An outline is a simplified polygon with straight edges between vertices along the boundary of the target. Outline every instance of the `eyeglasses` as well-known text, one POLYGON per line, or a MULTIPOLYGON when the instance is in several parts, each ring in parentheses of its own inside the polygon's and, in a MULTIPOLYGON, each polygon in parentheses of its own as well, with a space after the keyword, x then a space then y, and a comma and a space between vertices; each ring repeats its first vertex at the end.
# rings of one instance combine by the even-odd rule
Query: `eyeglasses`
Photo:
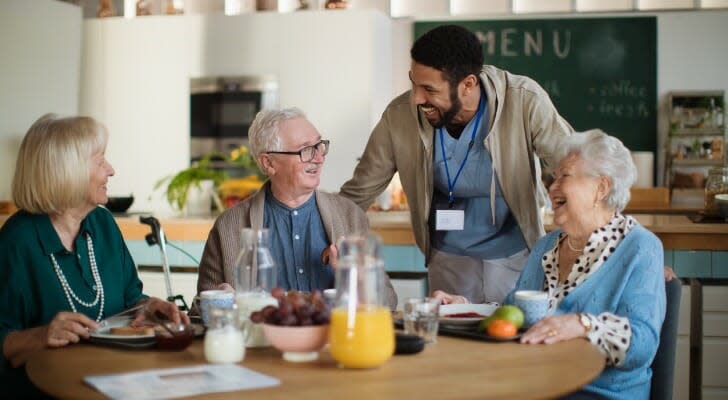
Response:
POLYGON ((277 154, 298 155, 300 159, 303 163, 311 162, 316 156, 319 152, 323 156, 327 155, 329 148, 330 140, 320 140, 319 142, 313 145, 304 147, 298 151, 267 151, 266 154, 277 154))

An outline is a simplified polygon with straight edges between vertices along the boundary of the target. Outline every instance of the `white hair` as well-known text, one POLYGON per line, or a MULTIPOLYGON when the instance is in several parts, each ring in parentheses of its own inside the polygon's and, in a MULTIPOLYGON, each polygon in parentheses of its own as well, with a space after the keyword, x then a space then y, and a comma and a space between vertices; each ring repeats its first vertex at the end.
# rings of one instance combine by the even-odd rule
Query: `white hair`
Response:
POLYGON ((611 183, 611 190, 603 200, 608 207, 613 207, 617 212, 621 212, 627 204, 630 198, 630 188, 635 183, 637 176, 636 168, 629 151, 620 140, 598 129, 594 129, 580 133, 576 133, 564 138, 557 146, 553 160, 558 163, 568 156, 573 155, 579 156, 583 160, 584 172, 591 175, 607 177, 611 183))
POLYGON ((248 133, 250 149, 251 153, 262 171, 264 170, 257 159, 259 155, 268 151, 281 151, 281 144, 279 126, 280 122, 297 118, 307 118, 303 111, 296 107, 291 107, 282 109, 271 109, 261 110, 256 116, 249 129, 248 133))

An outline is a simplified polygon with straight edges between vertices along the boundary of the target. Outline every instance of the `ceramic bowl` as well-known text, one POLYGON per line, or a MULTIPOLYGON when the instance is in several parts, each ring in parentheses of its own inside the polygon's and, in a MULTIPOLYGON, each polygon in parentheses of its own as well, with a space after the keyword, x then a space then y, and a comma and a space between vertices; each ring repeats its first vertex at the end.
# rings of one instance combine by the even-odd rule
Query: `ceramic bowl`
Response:
POLYGON ((317 359, 319 350, 327 343, 329 325, 299 326, 282 326, 267 324, 263 323, 263 331, 266 337, 273 347, 279 350, 283 353, 284 360, 295 362, 299 362, 312 361, 317 359))
POLYGON ((724 218, 728 219, 728 194, 716 194, 715 197, 715 201, 718 208, 719 214, 724 218))
POLYGON ((106 208, 113 213, 124 213, 129 209, 132 204, 134 200, 134 196, 129 196, 127 197, 109 197, 108 201, 105 205, 106 208))
POLYGON ((195 329, 193 325, 179 324, 171 322, 166 322, 163 324, 173 332, 171 332, 161 326, 155 327, 155 338, 157 348, 161 350, 178 351, 186 349, 192 342, 195 337, 195 329))

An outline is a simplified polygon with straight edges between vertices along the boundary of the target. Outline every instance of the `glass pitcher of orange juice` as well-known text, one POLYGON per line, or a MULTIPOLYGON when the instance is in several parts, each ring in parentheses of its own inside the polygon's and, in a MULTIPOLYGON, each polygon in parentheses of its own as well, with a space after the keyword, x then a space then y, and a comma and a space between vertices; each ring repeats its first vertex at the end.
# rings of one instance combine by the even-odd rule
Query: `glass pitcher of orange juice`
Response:
POLYGON ((329 340, 331 355, 340 365, 349 368, 371 368, 379 366, 391 358, 394 352, 394 332, 391 312, 385 304, 385 285, 383 261, 380 256, 381 242, 376 236, 351 236, 341 239, 337 245, 339 257, 336 269, 336 295, 331 317, 329 340))

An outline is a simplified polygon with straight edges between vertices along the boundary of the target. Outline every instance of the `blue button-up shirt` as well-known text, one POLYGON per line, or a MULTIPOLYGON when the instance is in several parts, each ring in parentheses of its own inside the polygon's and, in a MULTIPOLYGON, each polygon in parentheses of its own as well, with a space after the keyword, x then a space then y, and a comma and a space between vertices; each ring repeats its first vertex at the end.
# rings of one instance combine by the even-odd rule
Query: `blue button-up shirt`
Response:
POLYGON ((323 290, 334 286, 334 276, 333 269, 329 266, 321 263, 321 253, 329 244, 320 215, 316 201, 316 195, 312 197, 298 208, 293 209, 276 200, 268 187, 266 195, 264 210, 264 226, 270 229, 270 249, 278 268, 278 286, 288 290, 311 291, 315 289, 323 290))

